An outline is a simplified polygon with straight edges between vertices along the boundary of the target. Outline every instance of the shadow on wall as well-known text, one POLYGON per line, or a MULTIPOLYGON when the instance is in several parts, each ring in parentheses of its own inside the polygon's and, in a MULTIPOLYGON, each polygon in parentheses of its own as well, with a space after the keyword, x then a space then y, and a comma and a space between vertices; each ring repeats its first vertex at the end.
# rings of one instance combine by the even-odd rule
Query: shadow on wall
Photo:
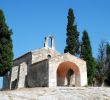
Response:
POLYGON ((16 89, 17 87, 17 81, 18 83, 17 79, 13 81, 12 80, 11 89, 16 89))

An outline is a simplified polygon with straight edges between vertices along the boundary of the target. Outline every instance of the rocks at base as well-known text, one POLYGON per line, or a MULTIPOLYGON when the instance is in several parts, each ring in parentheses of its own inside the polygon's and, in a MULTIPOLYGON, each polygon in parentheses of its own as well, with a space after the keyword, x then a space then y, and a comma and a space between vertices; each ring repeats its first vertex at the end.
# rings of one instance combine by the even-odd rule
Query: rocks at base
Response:
POLYGON ((14 90, 4 91, 0 91, 0 100, 110 100, 110 88, 104 87, 58 87, 56 88, 25 88, 14 90))

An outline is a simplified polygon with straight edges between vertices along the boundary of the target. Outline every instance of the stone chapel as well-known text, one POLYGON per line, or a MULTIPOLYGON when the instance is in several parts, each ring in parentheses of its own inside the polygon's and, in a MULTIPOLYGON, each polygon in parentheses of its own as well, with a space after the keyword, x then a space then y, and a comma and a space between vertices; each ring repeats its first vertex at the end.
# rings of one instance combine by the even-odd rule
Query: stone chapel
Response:
POLYGON ((54 43, 54 37, 52 36, 47 36, 49 37, 45 37, 44 47, 43 48, 28 52, 13 61, 14 66, 12 67, 11 71, 10 71, 4 76, 3 81, 3 89, 14 89, 28 87, 49 87, 66 86, 78 86, 78 87, 87 85, 87 73, 86 62, 83 60, 77 57, 70 54, 71 53, 66 53, 62 54, 57 51, 56 51, 54 43), (49 44, 49 40, 50 42, 50 47, 49 44))

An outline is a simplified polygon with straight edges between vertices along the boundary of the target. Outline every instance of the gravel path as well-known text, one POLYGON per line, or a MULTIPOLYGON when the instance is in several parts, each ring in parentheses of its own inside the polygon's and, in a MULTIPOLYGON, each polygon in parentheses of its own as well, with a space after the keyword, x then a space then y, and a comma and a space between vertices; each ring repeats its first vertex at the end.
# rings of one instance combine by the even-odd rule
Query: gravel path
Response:
POLYGON ((5 91, 0 91, 0 100, 110 100, 110 88, 104 87, 58 87, 56 88, 27 88, 15 90, 5 91))

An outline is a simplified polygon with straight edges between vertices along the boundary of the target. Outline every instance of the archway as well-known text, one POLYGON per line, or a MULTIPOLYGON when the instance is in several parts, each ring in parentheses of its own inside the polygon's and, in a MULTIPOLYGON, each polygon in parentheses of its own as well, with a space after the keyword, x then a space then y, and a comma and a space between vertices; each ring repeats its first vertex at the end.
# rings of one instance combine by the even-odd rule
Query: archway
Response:
POLYGON ((78 67, 75 63, 68 61, 64 62, 63 62, 60 64, 59 65, 57 69, 57 86, 80 86, 80 72, 78 67))
POLYGON ((69 69, 66 74, 65 81, 64 85, 69 86, 75 86, 75 75, 73 70, 71 69, 69 69))

